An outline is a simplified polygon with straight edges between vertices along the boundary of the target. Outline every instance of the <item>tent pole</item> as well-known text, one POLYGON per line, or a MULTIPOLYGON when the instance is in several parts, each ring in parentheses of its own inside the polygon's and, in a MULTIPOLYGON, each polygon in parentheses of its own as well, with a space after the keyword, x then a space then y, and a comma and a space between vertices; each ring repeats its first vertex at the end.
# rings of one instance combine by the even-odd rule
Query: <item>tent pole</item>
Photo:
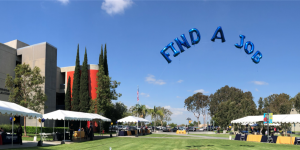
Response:
POLYGON ((13 133, 14 120, 14 116, 12 116, 12 147, 13 145, 13 137, 14 131, 13 133))
POLYGON ((65 134, 66 136, 65 129, 65 119, 64 122, 64 145, 65 143, 65 134))
MULTIPOLYGON (((40 140, 42 141, 42 120, 41 120, 41 132, 40 132, 40 140)), ((42 119, 42 118, 41 118, 42 119)))
POLYGON ((54 132, 54 119, 53 121, 53 134, 54 132))
POLYGON ((36 135, 37 133, 37 116, 36 118, 36 135))
POLYGON ((80 128, 79 126, 80 134, 79 132, 80 136, 79 134, 80 138, 81 141, 81 119, 80 122, 80 128))

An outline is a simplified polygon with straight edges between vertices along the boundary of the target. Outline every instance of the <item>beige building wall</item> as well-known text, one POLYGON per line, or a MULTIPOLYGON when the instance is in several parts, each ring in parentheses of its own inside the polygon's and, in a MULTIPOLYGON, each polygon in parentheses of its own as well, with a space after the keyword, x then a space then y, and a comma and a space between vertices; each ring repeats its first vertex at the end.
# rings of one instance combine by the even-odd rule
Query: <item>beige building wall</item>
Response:
MULTIPOLYGON (((53 46, 45 42, 41 43, 17 49, 17 56, 21 56, 22 58, 22 63, 24 63, 29 64, 31 68, 38 67, 39 67, 41 71, 41 75, 45 77, 45 82, 43 86, 44 87, 44 91, 47 97, 47 101, 45 103, 45 107, 40 113, 44 114, 52 111, 56 110, 56 81, 57 59, 57 49, 53 46)), ((35 126, 36 124, 36 119, 33 119, 27 118, 26 123, 27 126, 35 126)), ((45 126, 52 126, 52 121, 47 121, 45 122, 45 126)))
MULTIPOLYGON (((300 131, 300 124, 298 123, 299 124, 295 124, 295 127, 293 123, 292 125, 292 129, 291 127, 293 133, 293 131, 300 131)), ((290 114, 299 114, 299 112, 297 112, 295 108, 292 108, 290 114)))
MULTIPOLYGON (((14 71, 16 64, 16 57, 17 50, 11 47, 4 44, 0 43, 0 83, 0 100, 4 101, 8 101, 9 99, 9 93, 5 87, 5 82, 7 74, 8 74, 14 77, 14 71)), ((0 124, 6 124, 10 122, 9 119, 10 116, 8 116, 0 114, 0 124)))

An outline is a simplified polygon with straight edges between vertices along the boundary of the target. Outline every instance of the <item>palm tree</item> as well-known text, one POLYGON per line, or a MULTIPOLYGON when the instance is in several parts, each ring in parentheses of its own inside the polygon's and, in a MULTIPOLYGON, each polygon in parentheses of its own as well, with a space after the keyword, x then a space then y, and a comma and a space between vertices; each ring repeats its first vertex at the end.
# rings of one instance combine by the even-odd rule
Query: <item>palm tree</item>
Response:
POLYGON ((149 111, 145 105, 136 104, 136 105, 131 107, 130 110, 134 115, 135 113, 135 116, 139 117, 144 118, 148 115, 149 111))
POLYGON ((167 121, 165 122, 170 121, 171 121, 170 115, 171 117, 172 113, 170 110, 163 107, 159 108, 161 107, 158 108, 161 112, 158 116, 161 123, 161 125, 163 125, 163 121, 167 121))
POLYGON ((156 126, 156 121, 158 120, 158 116, 163 115, 163 114, 162 110, 161 110, 154 106, 154 107, 155 108, 150 110, 151 118, 153 121, 154 119, 154 126, 156 126))

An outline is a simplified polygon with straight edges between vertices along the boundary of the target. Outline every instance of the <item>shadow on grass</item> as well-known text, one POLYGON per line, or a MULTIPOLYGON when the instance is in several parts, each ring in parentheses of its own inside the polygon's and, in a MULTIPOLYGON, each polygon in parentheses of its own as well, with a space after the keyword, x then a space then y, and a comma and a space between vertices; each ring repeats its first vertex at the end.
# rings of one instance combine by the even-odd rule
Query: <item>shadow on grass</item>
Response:
POLYGON ((254 147, 254 145, 241 145, 239 146, 250 147, 254 147))

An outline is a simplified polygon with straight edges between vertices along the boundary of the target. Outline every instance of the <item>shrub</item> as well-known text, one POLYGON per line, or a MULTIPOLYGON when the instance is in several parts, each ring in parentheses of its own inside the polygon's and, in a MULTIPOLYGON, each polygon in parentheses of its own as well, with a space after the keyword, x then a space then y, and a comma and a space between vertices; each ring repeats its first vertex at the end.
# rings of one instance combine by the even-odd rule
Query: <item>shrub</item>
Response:
MULTIPOLYGON (((36 132, 36 127, 34 126, 26 126, 26 132, 29 134, 35 134, 36 132)), ((11 132, 12 130, 12 125, 8 124, 1 124, 0 127, 4 129, 7 132, 11 132)), ((42 132, 47 133, 52 133, 53 131, 53 127, 42 127, 42 132)), ((63 133, 64 131, 64 127, 54 127, 54 132, 59 132, 63 133)), ((19 124, 14 124, 14 133, 18 132, 17 131, 18 126, 19 128, 19 124)), ((38 135, 41 131, 41 127, 37 127, 37 133, 38 135)), ((24 134, 24 126, 22 126, 23 132, 24 134)), ((66 127, 65 129, 67 132, 68 128, 68 127, 66 127)))

